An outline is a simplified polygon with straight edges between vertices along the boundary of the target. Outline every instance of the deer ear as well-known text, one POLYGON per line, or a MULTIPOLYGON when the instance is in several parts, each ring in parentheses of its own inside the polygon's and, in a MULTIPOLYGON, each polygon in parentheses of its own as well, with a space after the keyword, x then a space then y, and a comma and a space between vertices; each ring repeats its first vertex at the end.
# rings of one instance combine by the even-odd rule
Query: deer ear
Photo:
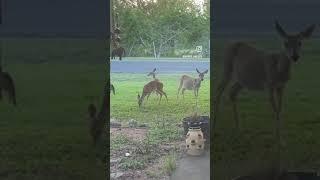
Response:
POLYGON ((208 73, 208 68, 207 70, 203 72, 204 74, 208 73))
POLYGON ((314 24, 310 26, 306 29, 306 30, 299 33, 299 35, 303 38, 307 38, 311 37, 311 36, 315 29, 316 25, 314 24))
POLYGON ((201 72, 196 68, 196 70, 199 74, 201 72))
POLYGON ((154 68, 153 71, 154 73, 156 70, 156 68, 154 68))
POLYGON ((286 38, 288 37, 288 35, 281 26, 277 20, 275 20, 275 27, 278 33, 281 37, 286 38))

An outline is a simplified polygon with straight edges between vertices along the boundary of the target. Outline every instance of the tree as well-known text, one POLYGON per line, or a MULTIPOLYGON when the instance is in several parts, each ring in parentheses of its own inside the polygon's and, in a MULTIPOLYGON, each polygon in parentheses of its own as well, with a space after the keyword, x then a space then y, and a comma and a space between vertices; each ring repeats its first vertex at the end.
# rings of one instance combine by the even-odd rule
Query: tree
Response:
POLYGON ((121 0, 113 4, 113 8, 119 15, 119 23, 123 32, 122 35, 122 45, 123 43, 131 56, 153 56, 158 58, 171 52, 178 48, 179 49, 191 48, 196 44, 204 45, 204 47, 208 46, 209 32, 209 17, 208 12, 201 13, 200 8, 191 0, 121 0))

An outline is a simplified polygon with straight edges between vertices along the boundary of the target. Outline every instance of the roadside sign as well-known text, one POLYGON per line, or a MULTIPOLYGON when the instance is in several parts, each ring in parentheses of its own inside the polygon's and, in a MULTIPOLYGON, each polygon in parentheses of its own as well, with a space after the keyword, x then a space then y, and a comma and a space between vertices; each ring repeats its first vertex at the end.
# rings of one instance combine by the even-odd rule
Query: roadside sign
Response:
POLYGON ((199 53, 203 52, 202 51, 202 46, 196 46, 196 51, 199 53))

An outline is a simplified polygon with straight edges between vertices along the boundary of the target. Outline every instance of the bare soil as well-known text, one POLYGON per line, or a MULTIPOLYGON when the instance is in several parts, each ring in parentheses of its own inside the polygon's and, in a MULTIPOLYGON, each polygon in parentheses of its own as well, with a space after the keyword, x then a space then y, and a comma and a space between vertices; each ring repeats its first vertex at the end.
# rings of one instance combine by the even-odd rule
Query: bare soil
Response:
POLYGON ((114 179, 120 180, 124 179, 129 180, 137 180, 156 179, 169 180, 170 178, 168 174, 163 173, 162 168, 164 165, 164 157, 169 154, 170 151, 175 151, 178 156, 178 158, 182 157, 185 147, 183 139, 175 142, 169 143, 161 144, 156 147, 150 147, 150 152, 146 153, 140 152, 146 149, 144 147, 140 147, 144 145, 138 143, 146 138, 148 130, 147 128, 110 128, 110 139, 115 138, 118 136, 126 136, 132 143, 125 144, 121 147, 115 151, 111 150, 110 159, 110 167, 111 179, 116 180, 114 179), (146 165, 142 168, 134 170, 135 169, 129 169, 125 170, 120 167, 121 161, 127 158, 137 159, 146 158, 147 155, 147 160, 146 165), (126 157, 126 153, 130 153, 130 157, 126 157))

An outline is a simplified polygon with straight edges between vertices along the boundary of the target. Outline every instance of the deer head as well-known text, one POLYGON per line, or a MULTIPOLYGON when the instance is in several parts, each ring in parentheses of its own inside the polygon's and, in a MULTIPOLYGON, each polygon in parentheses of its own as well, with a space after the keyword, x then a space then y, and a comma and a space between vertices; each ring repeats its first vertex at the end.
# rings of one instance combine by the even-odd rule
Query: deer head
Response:
POLYGON ((202 82, 204 79, 204 75, 209 71, 207 70, 203 71, 205 72, 200 72, 196 67, 196 70, 199 76, 199 78, 202 82))
POLYGON ((275 27, 278 33, 284 40, 284 47, 287 55, 289 59, 291 59, 295 62, 297 62, 300 56, 300 51, 302 44, 302 40, 310 37, 314 31, 315 27, 315 25, 312 25, 307 28, 303 31, 300 32, 296 34, 288 34, 281 26, 277 20, 275 22, 275 27))
POLYGON ((153 76, 153 78, 155 78, 155 74, 156 68, 154 68, 153 71, 150 72, 146 75, 149 76, 153 76))

